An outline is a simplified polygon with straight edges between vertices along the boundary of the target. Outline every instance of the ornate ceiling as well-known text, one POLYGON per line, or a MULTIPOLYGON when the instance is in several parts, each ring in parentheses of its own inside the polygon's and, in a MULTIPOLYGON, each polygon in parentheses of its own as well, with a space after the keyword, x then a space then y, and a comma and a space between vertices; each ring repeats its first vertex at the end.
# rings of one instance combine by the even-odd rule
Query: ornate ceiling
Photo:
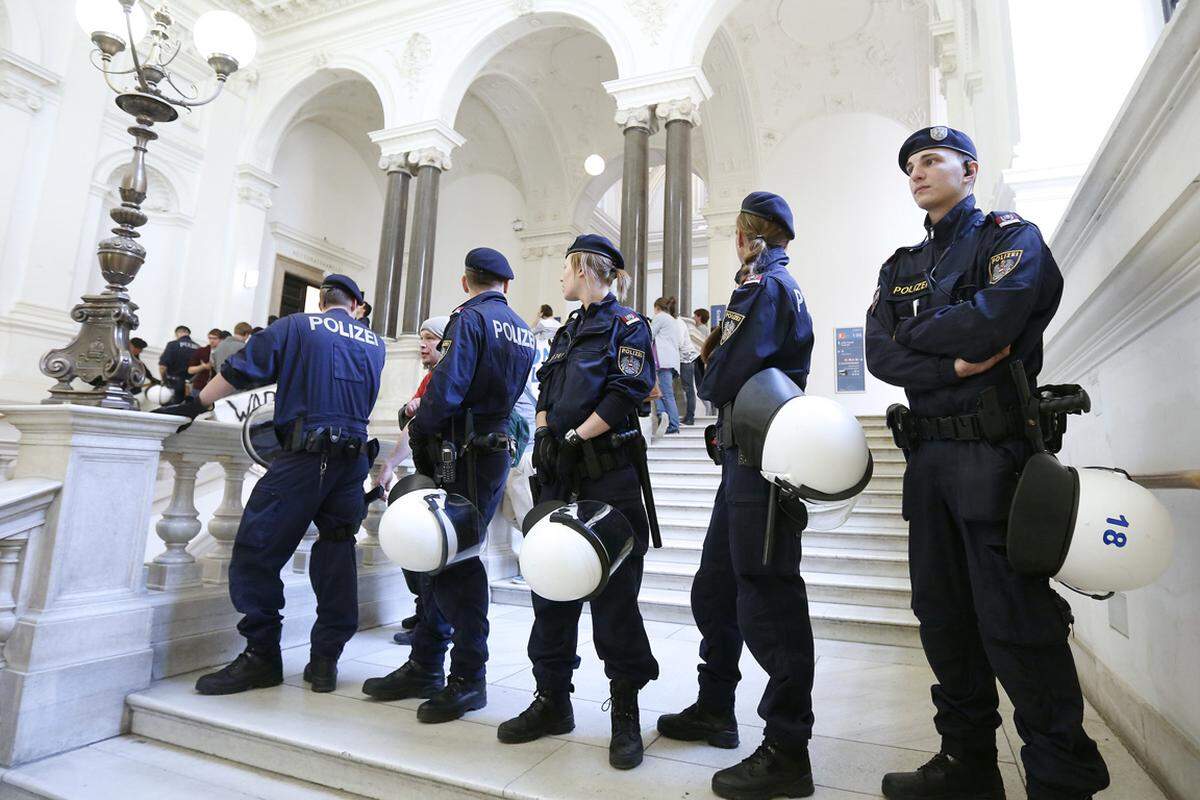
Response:
POLYGON ((239 14, 260 32, 264 32, 354 6, 365 5, 376 0, 214 0, 219 5, 239 14))

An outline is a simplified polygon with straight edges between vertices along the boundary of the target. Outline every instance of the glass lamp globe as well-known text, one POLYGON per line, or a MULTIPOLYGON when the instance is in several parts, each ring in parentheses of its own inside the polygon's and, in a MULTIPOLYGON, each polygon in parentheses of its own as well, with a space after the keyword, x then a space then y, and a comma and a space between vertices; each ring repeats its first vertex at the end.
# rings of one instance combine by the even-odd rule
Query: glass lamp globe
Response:
POLYGON ((606 164, 605 160, 600 154, 592 154, 585 159, 584 168, 586 173, 593 176, 598 176, 604 172, 606 164))
MULTIPOLYGON (((123 43, 127 37, 127 33, 124 10, 118 0, 77 0, 75 10, 77 23, 88 37, 97 32, 105 33, 118 37, 123 43)), ((131 10, 130 19, 135 44, 142 41, 149 28, 149 19, 143 6, 138 1, 131 10)))
POLYGON ((236 61, 239 68, 244 68, 252 61, 257 49, 256 37, 250 26, 236 14, 223 10, 214 10, 201 15, 197 20, 193 30, 193 38, 196 48, 206 60, 216 55, 228 56, 236 61))

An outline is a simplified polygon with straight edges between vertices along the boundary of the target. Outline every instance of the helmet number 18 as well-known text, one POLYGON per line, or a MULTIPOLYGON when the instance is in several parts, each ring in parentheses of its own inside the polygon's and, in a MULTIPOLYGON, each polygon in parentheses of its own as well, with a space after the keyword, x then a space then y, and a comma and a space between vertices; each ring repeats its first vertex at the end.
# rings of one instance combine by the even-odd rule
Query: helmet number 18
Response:
MULTIPOLYGON (((1115 531, 1111 528, 1104 531, 1103 539, 1104 545, 1112 545, 1121 548, 1125 546, 1127 542, 1127 535, 1125 532, 1115 531)), ((1109 525, 1127 528, 1129 524, 1124 515, 1122 515, 1118 518, 1109 518, 1106 520, 1109 525)))

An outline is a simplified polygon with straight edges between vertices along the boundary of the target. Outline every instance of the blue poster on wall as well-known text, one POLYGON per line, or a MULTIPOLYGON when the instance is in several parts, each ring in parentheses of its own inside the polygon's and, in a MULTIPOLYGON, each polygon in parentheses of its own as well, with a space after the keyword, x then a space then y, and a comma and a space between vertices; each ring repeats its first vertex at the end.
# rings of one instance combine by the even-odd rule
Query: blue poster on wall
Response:
POLYGON ((865 374, 864 329, 860 327, 835 328, 836 393, 865 392, 865 374))
POLYGON ((710 321, 709 323, 710 329, 715 329, 719 328, 726 310, 726 305, 724 304, 710 306, 710 321))

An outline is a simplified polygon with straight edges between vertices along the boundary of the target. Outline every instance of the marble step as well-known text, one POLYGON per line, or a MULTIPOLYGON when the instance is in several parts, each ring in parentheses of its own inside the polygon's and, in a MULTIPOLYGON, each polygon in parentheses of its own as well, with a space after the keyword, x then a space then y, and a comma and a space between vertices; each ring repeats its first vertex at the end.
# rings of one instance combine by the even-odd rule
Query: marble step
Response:
MULTIPOLYGON (((916 620, 909 609, 876 606, 810 601, 809 608, 815 638, 914 647, 920 647, 916 620)), ((690 592, 686 590, 656 589, 644 587, 639 596, 639 607, 645 620, 690 624, 694 623, 690 605, 690 592)), ((492 583, 492 601, 501 604, 530 605, 530 590, 526 584, 500 580, 492 583)))
POLYGON ((55 800, 360 800, 363 796, 321 786, 135 735, 124 735, 4 772, 0 776, 0 798, 43 798, 55 800))
MULTIPOLYGON (((844 526, 833 531, 806 531, 803 535, 803 546, 806 552, 810 548, 890 551, 900 553, 908 553, 908 532, 902 529, 875 529, 844 526)), ((707 521, 673 522, 660 520, 660 531, 665 539, 689 542, 701 545, 707 532, 707 521)), ((652 551, 650 558, 656 556, 652 551)))
MULTIPOLYGON (((814 572, 906 578, 908 574, 908 563, 907 552, 895 550, 854 549, 804 546, 802 558, 802 568, 814 572)), ((699 565, 702 548, 702 539, 680 539, 664 536, 663 547, 659 549, 651 548, 646 557, 648 567, 651 562, 666 562, 699 565)))
MULTIPOLYGON (((897 608, 909 608, 911 603, 911 590, 909 579, 877 576, 827 574, 803 570, 802 574, 808 588, 808 596, 811 601, 897 608)), ((696 570, 696 565, 664 562, 651 562, 646 565, 642 584, 644 588, 690 591, 696 570)))

